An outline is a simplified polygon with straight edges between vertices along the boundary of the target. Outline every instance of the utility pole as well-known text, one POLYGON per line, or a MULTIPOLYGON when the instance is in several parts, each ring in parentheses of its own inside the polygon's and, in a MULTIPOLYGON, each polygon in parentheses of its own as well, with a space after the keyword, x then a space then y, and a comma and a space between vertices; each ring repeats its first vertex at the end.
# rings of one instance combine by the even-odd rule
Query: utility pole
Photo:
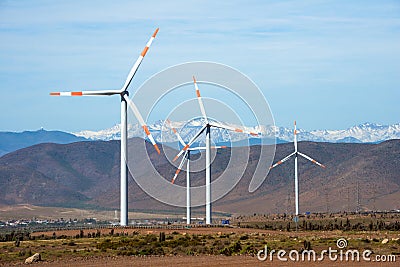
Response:
POLYGON ((357 195, 357 206, 356 210, 358 214, 361 210, 360 195, 360 190, 359 181, 357 181, 357 191, 356 189, 357 195))

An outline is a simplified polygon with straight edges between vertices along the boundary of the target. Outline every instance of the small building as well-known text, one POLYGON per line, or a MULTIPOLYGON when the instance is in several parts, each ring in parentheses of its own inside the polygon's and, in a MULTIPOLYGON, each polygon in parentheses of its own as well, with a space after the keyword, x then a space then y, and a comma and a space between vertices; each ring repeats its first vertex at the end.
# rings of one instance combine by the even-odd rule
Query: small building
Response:
POLYGON ((230 220, 224 219, 222 221, 221 219, 221 224, 224 225, 229 225, 230 224, 230 220))

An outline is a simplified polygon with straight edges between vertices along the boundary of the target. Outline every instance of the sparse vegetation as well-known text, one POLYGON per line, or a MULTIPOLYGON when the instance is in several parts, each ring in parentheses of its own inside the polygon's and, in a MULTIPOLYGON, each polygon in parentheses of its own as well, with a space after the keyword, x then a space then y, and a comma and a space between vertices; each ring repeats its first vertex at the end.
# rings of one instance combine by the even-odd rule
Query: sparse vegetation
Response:
POLYGON ((348 247, 356 249, 370 249, 377 253, 400 255, 400 247, 399 230, 400 214, 383 213, 379 214, 316 214, 300 217, 297 233, 291 216, 285 215, 264 215, 240 216, 230 220, 237 226, 217 228, 198 227, 176 229, 112 228, 57 230, 50 228, 48 232, 31 232, 28 228, 0 233, 0 263, 10 264, 20 262, 38 251, 46 262, 61 258, 67 260, 71 258, 122 256, 170 256, 223 255, 227 256, 242 255, 254 255, 266 245, 271 249, 277 250, 282 249, 289 250, 294 249, 299 251, 312 249, 316 251, 320 251, 329 247, 336 247, 336 241, 340 236, 348 239, 348 247), (383 239, 388 239, 388 243, 382 244, 383 239))
MULTIPOLYGON (((342 212, 344 213, 328 213, 330 214, 319 213, 307 215, 301 215, 297 226, 298 230, 307 231, 334 231, 338 230, 347 232, 354 231, 400 231, 400 213, 391 213, 387 212, 377 213, 366 213, 362 214, 342 212)), ((293 216, 285 214, 263 215, 258 215, 256 214, 252 216, 239 216, 231 221, 242 228, 249 228, 271 230, 275 230, 296 231, 296 225, 293 221, 293 216)))
POLYGON ((150 231, 124 228, 114 228, 110 229, 103 229, 97 231, 92 229, 84 230, 51 232, 40 234, 23 235, 24 239, 20 241, 20 246, 16 247, 12 237, 22 234, 15 232, 7 237, 11 240, 0 243, 2 252, 0 262, 5 263, 14 263, 21 262, 30 255, 39 252, 45 261, 51 261, 61 258, 66 260, 77 257, 120 256, 170 256, 223 255, 227 256, 242 255, 256 255, 258 250, 267 245, 269 249, 302 250, 311 248, 317 251, 336 246, 336 240, 340 237, 344 237, 348 240, 350 248, 370 249, 377 253, 400 254, 400 242, 398 238, 398 232, 366 231, 319 231, 315 230, 309 231, 273 231, 261 229, 225 228, 201 228, 199 232, 196 228, 179 230, 154 230, 150 231), (384 237, 389 239, 388 244, 381 244, 384 237))

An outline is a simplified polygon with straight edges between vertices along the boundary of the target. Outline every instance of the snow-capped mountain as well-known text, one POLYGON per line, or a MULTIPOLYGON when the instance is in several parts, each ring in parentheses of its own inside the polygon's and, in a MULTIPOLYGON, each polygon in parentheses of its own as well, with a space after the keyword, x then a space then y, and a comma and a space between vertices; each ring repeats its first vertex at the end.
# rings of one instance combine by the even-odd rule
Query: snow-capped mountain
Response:
POLYGON ((309 132, 323 141, 332 142, 340 142, 343 140, 349 140, 352 138, 361 142, 368 142, 372 143, 392 139, 400 139, 400 123, 395 124, 391 125, 383 125, 372 123, 365 123, 360 125, 351 127, 351 128, 344 130, 317 130, 309 132))
MULTIPOLYGON (((400 139, 400 123, 391 125, 383 125, 372 123, 366 123, 343 130, 317 130, 307 131, 302 129, 298 129, 298 141, 334 142, 335 143, 372 143, 392 139, 400 139)), ((293 139, 293 129, 275 126, 258 126, 245 128, 248 130, 259 133, 259 138, 265 138, 267 139, 276 138, 281 141, 291 142, 293 139)), ((91 140, 116 140, 120 138, 120 125, 118 124, 108 129, 97 131, 82 131, 73 134, 91 140)), ((156 141, 162 143, 171 143, 177 141, 176 137, 167 124, 162 120, 148 126, 156 141)), ((249 136, 245 134, 227 131, 222 129, 214 128, 212 134, 213 141, 216 143, 227 142, 237 142, 245 139, 249 136)), ((183 122, 171 122, 173 127, 177 129, 184 140, 189 140, 201 127, 202 121, 193 121, 189 123, 183 122)), ((133 125, 129 123, 128 128, 128 137, 145 137, 142 128, 137 124, 133 125)), ((233 127, 237 125, 227 124, 233 127)))
MULTIPOLYGON (((73 133, 74 135, 92 140, 116 140, 120 139, 120 124, 118 124, 108 129, 97 131, 87 131, 89 130, 73 133)), ((157 121, 157 122, 148 126, 149 129, 156 141, 160 143, 172 143, 177 141, 177 139, 169 125, 161 121, 157 121)), ((184 140, 190 140, 205 123, 200 120, 196 120, 189 123, 183 122, 171 122, 172 127, 178 130, 184 140)), ((247 138, 247 134, 232 132, 217 128, 213 128, 212 138, 214 143, 228 142, 234 142, 243 140, 247 138)), ((128 124, 128 137, 145 137, 142 127, 137 124, 128 124)), ((246 129, 250 131, 259 132, 259 127, 247 127, 246 129)), ((228 124, 226 124, 233 127, 236 125, 228 124)))
MULTIPOLYGON (((308 131, 301 129, 297 129, 299 133, 298 138, 299 141, 330 142, 337 143, 374 143, 392 139, 400 139, 400 123, 389 125, 382 125, 368 122, 342 130, 316 130, 308 131)), ((275 136, 280 139, 286 141, 293 141, 293 129, 290 129, 282 127, 275 127, 275 136)))

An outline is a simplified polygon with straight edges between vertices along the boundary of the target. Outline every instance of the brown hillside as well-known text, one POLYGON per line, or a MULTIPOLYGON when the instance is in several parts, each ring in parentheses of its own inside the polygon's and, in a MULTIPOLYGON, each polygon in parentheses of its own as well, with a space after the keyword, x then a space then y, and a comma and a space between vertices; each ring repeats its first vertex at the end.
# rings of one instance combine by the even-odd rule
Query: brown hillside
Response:
MULTIPOLYGON (((117 209, 119 205, 119 142, 82 142, 64 145, 50 144, 35 145, 0 157, 0 204, 12 204, 27 203, 37 205, 55 205, 80 207, 87 205, 96 207, 117 209)), ((354 210, 359 207, 365 210, 382 210, 399 209, 400 197, 400 140, 392 140, 379 144, 344 144, 299 142, 299 150, 325 164, 327 168, 323 169, 301 158, 299 160, 300 212, 354 210)), ((248 193, 248 187, 256 162, 251 160, 239 184, 228 194, 214 204, 214 211, 233 213, 253 213, 292 212, 294 208, 293 180, 294 176, 293 159, 271 170, 263 185, 253 193, 248 193)), ((151 198, 130 179, 129 184, 129 195, 130 207, 136 210, 184 212, 184 208, 176 208, 161 203, 151 198)), ((148 151, 155 168, 169 181, 176 170, 164 156, 157 156, 150 145, 148 151)), ((214 180, 225 169, 232 149, 219 150, 212 167, 214 180)), ((275 158, 277 161, 293 151, 293 143, 278 145, 275 158)), ((204 184, 204 171, 192 174, 193 185, 204 184)), ((259 146, 252 146, 251 151, 251 158, 258 158, 259 146)), ((177 184, 185 185, 185 172, 181 171, 177 184)), ((233 148, 232 154, 241 153, 241 148, 233 148)), ((238 163, 235 168, 242 169, 246 165, 238 163)), ((138 173, 147 173, 147 169, 138 169, 138 173)), ((144 142, 140 138, 132 142, 144 142)), ((202 211, 202 207, 196 210, 202 211)))

